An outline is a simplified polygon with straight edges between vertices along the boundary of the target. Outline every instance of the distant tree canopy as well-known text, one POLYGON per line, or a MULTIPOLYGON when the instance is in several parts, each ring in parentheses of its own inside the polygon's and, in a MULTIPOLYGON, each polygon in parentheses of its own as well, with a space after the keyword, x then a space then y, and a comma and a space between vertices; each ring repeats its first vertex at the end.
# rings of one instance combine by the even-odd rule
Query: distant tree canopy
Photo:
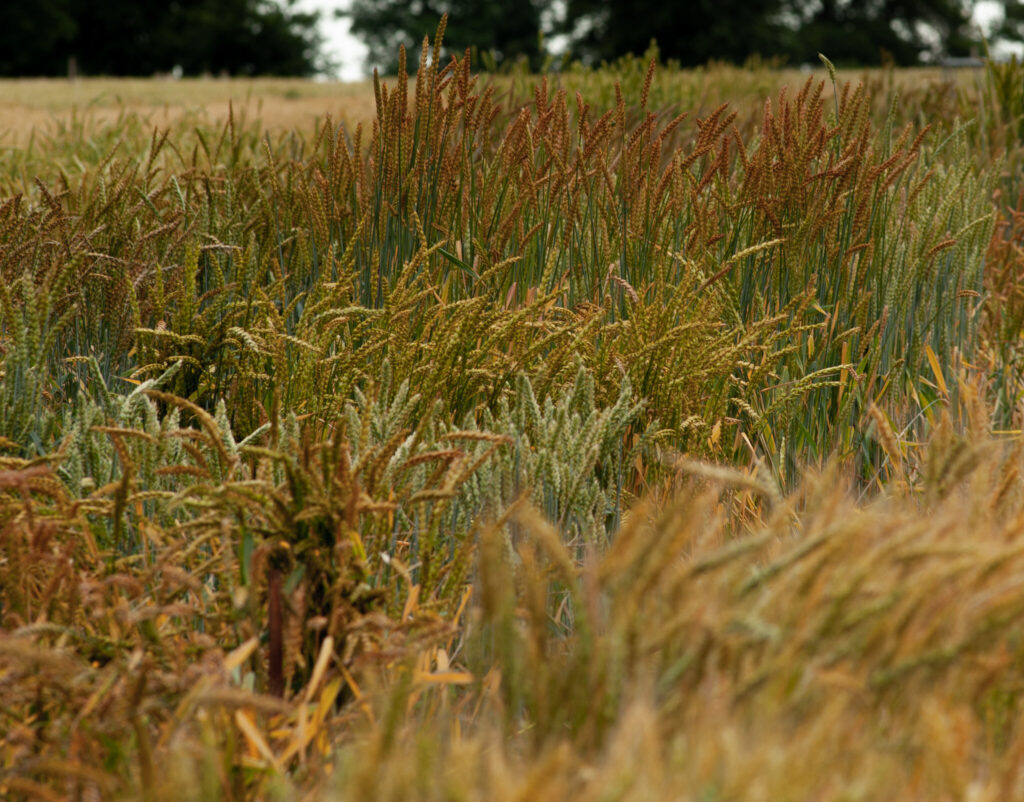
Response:
POLYGON ((148 75, 180 67, 185 74, 203 73, 313 75, 320 67, 320 38, 317 30, 318 14, 294 11, 291 1, 285 5, 268 0, 103 0, 34 0, 9 5, 0 28, 0 75, 66 75, 71 58, 83 74, 122 75, 148 75))
MULTIPOLYGON (((779 57, 794 64, 811 61, 822 51, 838 64, 876 64, 888 58, 900 66, 920 63, 941 55, 964 55, 980 46, 980 36, 970 23, 975 2, 968 0, 682 0, 566 0, 561 5, 545 0, 334 0, 352 22, 352 33, 368 45, 370 62, 394 71, 399 45, 406 45, 413 69, 422 37, 433 34, 443 13, 449 14, 446 44, 451 53, 469 48, 492 54, 499 65, 524 59, 535 69, 542 65, 546 55, 541 32, 567 40, 571 56, 591 64, 645 51, 654 38, 663 57, 691 66, 717 60, 741 63, 752 56, 779 57)), ((186 73, 311 75, 329 66, 323 59, 317 14, 297 11, 292 0, 28 0, 8 3, 0 30, 0 76, 66 74, 71 59, 82 74, 147 75, 180 67, 186 73)), ((1000 0, 1005 15, 994 36, 1024 42, 1024 0, 1000 0)))
POLYGON ((751 56, 780 57, 796 63, 816 60, 816 53, 823 52, 835 63, 876 64, 887 58, 902 66, 916 64, 931 55, 967 55, 980 41, 971 29, 972 0, 692 0, 684 4, 669 4, 653 0, 569 0, 565 29, 574 42, 573 51, 588 61, 610 60, 627 53, 642 53, 652 37, 656 38, 662 55, 690 66, 717 60, 741 63, 751 56))
POLYGON ((700 65, 713 59, 741 63, 754 53, 773 55, 790 39, 790 33, 778 18, 786 4, 785 0, 690 0, 684 3, 668 3, 655 0, 569 0, 565 31, 571 37, 573 54, 589 62, 610 61, 627 53, 642 54, 655 38, 662 55, 686 65, 700 65))
MULTIPOLYGON (((369 46, 369 62, 393 71, 399 43, 415 52, 424 35, 432 34, 442 13, 450 14, 446 41, 449 51, 459 52, 470 46, 498 51, 498 62, 525 57, 535 66, 543 57, 539 32, 567 37, 571 55, 588 63, 610 61, 629 53, 642 54, 654 38, 663 57, 691 66, 714 60, 742 63, 752 56, 779 57, 791 63, 813 62, 821 51, 837 64, 877 64, 888 59, 899 65, 913 65, 946 55, 966 55, 982 46, 979 32, 970 24, 975 4, 972 0, 687 0, 673 3, 662 0, 565 0, 563 17, 557 20, 554 5, 533 0, 350 0, 342 15, 352 19, 352 32, 369 46)), ((1007 22, 995 31, 996 35, 1020 41, 1024 38, 1024 0, 1002 0, 1007 22)))
POLYGON ((1004 16, 1001 25, 996 29, 996 34, 1010 40, 1019 41, 1024 41, 1024 0, 1004 0, 1003 4, 1004 16))
POLYGON ((980 46, 979 33, 970 26, 974 3, 969 0, 869 0, 863 3, 840 0, 797 0, 791 3, 799 20, 797 36, 786 54, 799 61, 810 61, 820 51, 837 63, 877 64, 885 55, 898 65, 918 64, 927 56, 964 56, 980 46))
MULTIPOLYGON (((352 0, 344 15, 352 19, 351 33, 363 41, 369 49, 368 62, 383 66, 385 72, 393 73, 396 66, 399 45, 404 45, 413 59, 417 58, 424 36, 433 36, 442 15, 447 12, 449 16, 444 39, 449 51, 462 52, 469 48, 482 52, 491 51, 498 64, 525 57, 535 69, 540 65, 542 50, 540 35, 542 27, 541 10, 548 4, 539 0, 410 0, 352 0)), ((416 67, 415 63, 409 66, 411 72, 416 67)))

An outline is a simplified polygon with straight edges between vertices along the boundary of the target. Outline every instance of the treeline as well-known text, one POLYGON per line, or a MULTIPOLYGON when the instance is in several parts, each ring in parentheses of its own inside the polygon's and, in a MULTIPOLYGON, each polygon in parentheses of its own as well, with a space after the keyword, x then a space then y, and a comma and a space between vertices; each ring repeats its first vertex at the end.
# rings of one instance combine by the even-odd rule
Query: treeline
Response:
MULTIPOLYGON (((399 43, 411 49, 433 31, 442 12, 450 13, 445 43, 456 53, 470 47, 491 54, 495 63, 525 59, 536 69, 551 58, 538 30, 567 44, 569 57, 593 64, 614 60, 629 53, 644 53, 655 38, 662 57, 690 67, 718 60, 741 64, 754 56, 794 63, 817 62, 817 53, 824 52, 838 65, 917 64, 945 56, 966 56, 983 49, 981 31, 972 23, 976 3, 969 0, 687 0, 670 4, 659 0, 567 0, 560 12, 545 0, 351 0, 352 31, 368 44, 371 62, 393 68, 399 43)), ((1019 41, 1024 37, 1024 1, 1002 0, 1003 14, 992 36, 1019 41)))
POLYGON ((297 11, 291 5, 267 0, 150 0, 141 3, 137 0, 35 0, 7 4, 0 30, 0 76, 53 76, 77 71, 92 75, 150 75, 178 68, 186 74, 218 73, 241 74, 311 75, 324 67, 317 14, 297 11))
MULTIPOLYGON (((446 42, 451 52, 475 51, 479 68, 523 61, 539 70, 560 56, 593 64, 644 51, 656 38, 662 57, 689 66, 715 61, 742 63, 757 55, 790 63, 813 61, 823 51, 837 64, 918 64, 943 56, 963 56, 982 49, 981 33, 972 21, 976 3, 971 0, 688 0, 671 4, 658 0, 569 0, 557 5, 541 0, 337 0, 336 14, 351 19, 352 33, 369 47, 369 63, 394 71, 400 44, 415 51, 424 37, 433 33, 442 15, 448 14, 446 42)), ((84 74, 145 75, 179 69, 184 73, 310 75, 332 67, 324 58, 318 13, 297 11, 294 0, 106 0, 37 0, 7 4, 0 32, 0 76, 84 74)), ((1024 0, 1001 0, 1003 16, 992 35, 1018 41, 1024 39, 1024 0)))

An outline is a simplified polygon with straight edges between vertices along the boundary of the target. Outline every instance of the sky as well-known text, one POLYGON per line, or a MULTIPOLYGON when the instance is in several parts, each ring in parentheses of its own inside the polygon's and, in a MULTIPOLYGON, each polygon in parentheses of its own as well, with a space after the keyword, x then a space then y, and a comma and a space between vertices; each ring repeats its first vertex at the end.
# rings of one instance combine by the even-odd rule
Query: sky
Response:
POLYGON ((325 39, 325 51, 339 66, 338 74, 333 76, 345 81, 358 81, 364 77, 364 61, 367 51, 361 43, 349 34, 350 21, 346 19, 334 19, 334 11, 347 5, 337 0, 297 0, 295 7, 303 11, 321 11, 320 27, 325 39))
MULTIPOLYGON (((296 8, 312 11, 317 10, 321 11, 321 30, 325 37, 325 50, 339 66, 338 74, 333 76, 345 81, 357 81, 365 77, 365 68, 366 48, 349 33, 350 21, 345 19, 334 19, 334 10, 345 6, 341 0, 297 0, 296 8)), ((1000 4, 994 0, 984 0, 976 3, 974 20, 984 27, 1000 15, 1000 4)))

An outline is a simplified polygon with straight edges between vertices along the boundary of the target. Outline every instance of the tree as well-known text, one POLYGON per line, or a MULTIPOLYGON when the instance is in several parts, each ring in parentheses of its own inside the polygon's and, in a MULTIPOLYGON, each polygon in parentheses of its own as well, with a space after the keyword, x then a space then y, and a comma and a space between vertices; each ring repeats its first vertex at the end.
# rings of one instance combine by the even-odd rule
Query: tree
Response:
POLYGON ((72 0, 33 0, 33 2, 17 3, 5 11, 3 23, 0 27, 0 75, 7 76, 32 75, 54 75, 64 73, 68 70, 68 46, 74 39, 77 29, 71 8, 72 0))
POLYGON ((888 56, 898 65, 912 65, 944 55, 960 56, 969 54, 980 43, 970 29, 973 5, 969 0, 798 0, 791 5, 800 23, 790 56, 799 61, 812 61, 818 52, 825 53, 834 63, 877 64, 888 56))
POLYGON ((72 56, 84 74, 123 75, 148 75, 181 67, 186 74, 204 73, 312 75, 322 67, 317 13, 296 12, 293 0, 283 6, 272 0, 171 0, 139 2, 135 0, 35 0, 6 8, 4 26, 0 30, 0 75, 55 75, 64 73, 72 56))
POLYGON ((524 56, 534 68, 539 67, 543 55, 540 37, 542 0, 411 0, 352 0, 349 9, 338 14, 352 19, 351 31, 368 46, 368 63, 379 65, 389 74, 395 71, 399 46, 404 45, 411 54, 409 69, 414 69, 423 37, 433 35, 443 14, 449 14, 444 40, 448 51, 462 52, 467 48, 492 52, 500 65, 524 56))
POLYGON ((1001 39, 1020 42, 1024 40, 1024 2, 1020 0, 1002 0, 1002 19, 992 33, 992 37, 997 40, 1001 39))
POLYGON ((569 0, 565 32, 571 36, 573 51, 588 61, 610 60, 628 53, 642 53, 654 36, 663 55, 689 66, 719 60, 741 63, 754 54, 784 57, 796 62, 816 61, 816 53, 823 52, 836 63, 878 64, 887 53, 897 64, 917 64, 926 56, 967 54, 977 43, 970 32, 971 0, 692 0, 685 4, 669 4, 658 0, 569 0))
POLYGON ((785 0, 692 0, 684 4, 668 3, 657 0, 568 0, 565 32, 569 34, 573 53, 587 62, 610 61, 628 53, 641 54, 647 49, 652 38, 656 39, 662 55, 686 65, 704 64, 711 59, 741 63, 754 53, 773 54, 788 33, 781 20, 785 0))
POLYGON ((176 4, 179 17, 172 30, 189 33, 170 38, 178 55, 177 62, 186 73, 270 74, 307 76, 316 73, 324 65, 320 63, 321 36, 318 31, 319 14, 294 11, 292 0, 286 6, 267 0, 180 0, 176 4))

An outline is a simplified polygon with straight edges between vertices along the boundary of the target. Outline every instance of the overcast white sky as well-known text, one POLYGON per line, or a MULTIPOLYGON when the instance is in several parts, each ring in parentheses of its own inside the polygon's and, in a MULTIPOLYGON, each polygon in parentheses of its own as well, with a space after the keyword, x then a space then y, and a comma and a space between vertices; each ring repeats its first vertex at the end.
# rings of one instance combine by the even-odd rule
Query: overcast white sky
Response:
MULTIPOLYGON (((326 50, 340 66, 338 76, 341 80, 354 81, 364 77, 364 60, 366 56, 366 50, 361 43, 349 34, 349 21, 344 19, 335 19, 333 13, 337 9, 347 5, 344 0, 298 0, 297 7, 303 10, 321 10, 321 25, 326 41, 326 50)), ((984 0, 976 4, 975 18, 983 27, 1000 14, 1000 4, 994 0, 984 0)))
POLYGON ((304 11, 321 11, 321 30, 325 37, 325 51, 340 65, 338 78, 349 81, 359 80, 363 77, 364 61, 366 54, 366 48, 348 33, 350 24, 348 20, 334 18, 334 10, 348 6, 344 0, 298 0, 294 6, 304 11))

